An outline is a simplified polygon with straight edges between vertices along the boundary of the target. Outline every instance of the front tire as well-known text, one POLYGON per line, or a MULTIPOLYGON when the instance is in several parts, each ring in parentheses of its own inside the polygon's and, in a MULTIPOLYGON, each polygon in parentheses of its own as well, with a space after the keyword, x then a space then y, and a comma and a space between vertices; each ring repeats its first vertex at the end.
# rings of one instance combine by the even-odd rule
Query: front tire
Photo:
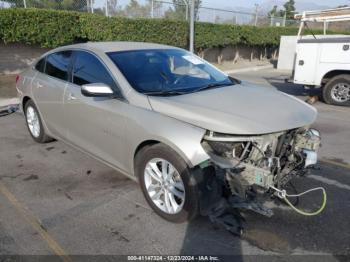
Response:
POLYGON ((350 75, 344 74, 342 74, 334 77, 326 83, 326 84, 323 88, 322 92, 323 100, 328 104, 344 106, 349 106, 350 104, 350 75))
POLYGON ((52 141, 53 141, 53 139, 47 135, 46 135, 40 115, 33 101, 29 100, 25 105, 24 108, 24 112, 27 126, 30 134, 35 141, 39 143, 46 143, 52 141))
POLYGON ((163 144, 154 144, 156 145, 146 147, 140 150, 136 156, 135 161, 135 172, 138 178, 143 193, 148 203, 157 214, 170 222, 179 223, 191 220, 196 217, 199 211, 199 198, 198 187, 191 170, 183 159, 173 150, 169 147, 163 144))

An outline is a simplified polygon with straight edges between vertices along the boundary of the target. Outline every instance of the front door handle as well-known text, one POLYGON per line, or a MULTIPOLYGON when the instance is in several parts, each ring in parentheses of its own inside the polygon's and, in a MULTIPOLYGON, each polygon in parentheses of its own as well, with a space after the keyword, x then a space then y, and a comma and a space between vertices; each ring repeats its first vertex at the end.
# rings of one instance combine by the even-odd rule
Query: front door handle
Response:
POLYGON ((42 88, 44 86, 42 84, 38 83, 37 84, 37 88, 42 88))
POLYGON ((68 100, 76 100, 77 98, 71 93, 69 93, 68 98, 68 100))

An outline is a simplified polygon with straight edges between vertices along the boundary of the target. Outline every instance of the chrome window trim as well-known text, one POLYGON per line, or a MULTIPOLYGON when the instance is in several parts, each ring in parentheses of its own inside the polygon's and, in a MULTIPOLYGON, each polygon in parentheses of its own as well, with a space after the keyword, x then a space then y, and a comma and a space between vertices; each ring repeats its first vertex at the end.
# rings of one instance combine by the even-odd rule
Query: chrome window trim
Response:
POLYGON ((54 54, 59 52, 70 51, 72 52, 72 59, 74 54, 73 52, 75 51, 79 51, 86 52, 92 55, 101 62, 102 65, 107 71, 119 91, 120 97, 115 97, 115 99, 128 103, 129 103, 120 86, 116 80, 116 79, 111 71, 104 61, 95 53, 90 50, 89 50, 82 48, 62 48, 56 51, 50 51, 47 53, 39 57, 33 65, 32 68, 34 70, 38 73, 42 74, 51 79, 57 80, 65 83, 66 84, 71 84, 74 86, 81 88, 81 86, 74 83, 72 78, 73 74, 72 75, 73 63, 74 62, 71 58, 70 67, 71 72, 70 77, 70 79, 66 80, 65 80, 48 75, 45 71, 43 72, 38 71, 35 67, 38 62, 43 58, 45 58, 45 68, 43 69, 46 69, 46 60, 49 55, 54 54))
MULTIPOLYGON (((128 102, 123 92, 115 78, 114 75, 104 61, 95 53, 93 51, 81 48, 71 48, 66 50, 72 50, 72 52, 76 51, 80 51, 88 53, 92 55, 99 60, 104 68, 105 68, 112 79, 118 90, 121 97, 116 97, 116 99, 128 102)), ((71 77, 72 79, 69 79, 72 81, 67 81, 70 83, 81 88, 81 86, 74 83, 73 84, 73 73, 72 71, 71 77)), ((73 65, 72 63, 72 68, 70 69, 73 69, 73 65)), ((72 62, 74 62, 73 60, 72 62)), ((115 89, 114 91, 116 91, 115 89)))

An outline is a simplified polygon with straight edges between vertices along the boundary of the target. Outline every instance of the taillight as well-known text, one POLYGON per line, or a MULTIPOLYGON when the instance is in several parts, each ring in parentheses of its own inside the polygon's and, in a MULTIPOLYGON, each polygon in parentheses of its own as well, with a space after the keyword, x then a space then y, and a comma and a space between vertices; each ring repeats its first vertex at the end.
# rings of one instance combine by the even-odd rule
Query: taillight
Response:
POLYGON ((16 80, 16 84, 17 84, 20 78, 19 74, 18 76, 17 74, 16 78, 15 82, 16 80))

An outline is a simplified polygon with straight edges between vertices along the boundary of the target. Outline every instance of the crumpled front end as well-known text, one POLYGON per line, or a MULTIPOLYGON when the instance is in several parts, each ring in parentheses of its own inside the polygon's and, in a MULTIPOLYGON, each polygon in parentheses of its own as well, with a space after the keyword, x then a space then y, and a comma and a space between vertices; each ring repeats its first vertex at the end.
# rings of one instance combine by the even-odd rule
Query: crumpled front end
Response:
POLYGON ((317 153, 321 141, 320 134, 317 130, 304 127, 269 134, 246 136, 227 135, 208 131, 202 141, 202 146, 210 157, 207 162, 201 164, 202 170, 208 171, 205 182, 205 186, 202 187, 203 193, 201 208, 202 214, 208 215, 214 223, 221 224, 234 234, 241 234, 242 226, 239 211, 243 209, 250 210, 269 217, 273 215, 272 210, 264 206, 263 200, 276 194, 276 190, 282 190, 293 177, 305 175, 310 167, 314 166, 317 161, 317 153), (231 215, 233 210, 236 215, 231 215))
POLYGON ((267 192, 271 187, 282 188, 287 184, 290 179, 298 175, 304 175, 308 168, 316 164, 317 160, 317 153, 321 139, 318 130, 303 127, 276 133, 251 136, 238 136, 208 132, 205 136, 202 145, 210 157, 210 162, 217 170, 224 171, 224 179, 232 194, 245 198, 253 193, 262 192, 267 192))

